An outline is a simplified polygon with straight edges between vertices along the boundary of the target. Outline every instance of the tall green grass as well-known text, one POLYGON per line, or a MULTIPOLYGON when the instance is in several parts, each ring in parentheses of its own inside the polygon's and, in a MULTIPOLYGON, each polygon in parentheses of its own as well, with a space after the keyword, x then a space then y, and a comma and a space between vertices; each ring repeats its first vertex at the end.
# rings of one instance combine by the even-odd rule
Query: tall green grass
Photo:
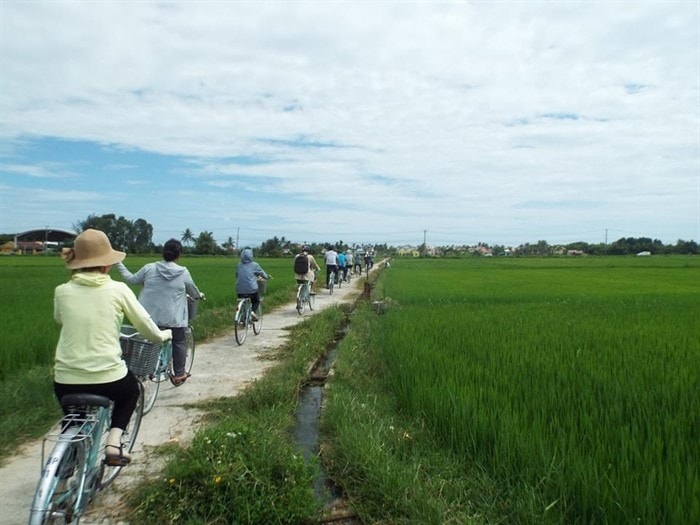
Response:
POLYGON ((507 482, 522 522, 644 523, 687 523, 699 517, 700 460, 698 407, 700 402, 700 260, 691 258, 645 260, 608 258, 580 260, 397 261, 381 281, 381 292, 400 304, 385 315, 373 335, 386 363, 387 379, 404 412, 426 422, 441 444, 491 470, 507 482))

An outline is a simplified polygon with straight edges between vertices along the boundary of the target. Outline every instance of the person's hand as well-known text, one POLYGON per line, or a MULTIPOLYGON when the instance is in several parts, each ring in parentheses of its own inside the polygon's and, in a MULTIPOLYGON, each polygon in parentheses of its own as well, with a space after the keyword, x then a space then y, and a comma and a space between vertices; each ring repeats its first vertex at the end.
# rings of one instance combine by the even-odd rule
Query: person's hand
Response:
POLYGON ((161 330, 161 335, 162 341, 172 340, 172 330, 170 329, 164 329, 166 330, 161 330))

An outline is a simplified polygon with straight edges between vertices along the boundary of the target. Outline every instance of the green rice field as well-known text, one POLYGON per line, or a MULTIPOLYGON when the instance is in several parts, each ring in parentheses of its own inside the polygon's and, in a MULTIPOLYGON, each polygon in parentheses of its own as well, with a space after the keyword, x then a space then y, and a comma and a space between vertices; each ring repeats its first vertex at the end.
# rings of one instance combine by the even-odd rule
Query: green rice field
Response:
POLYGON ((503 481, 518 500, 532 503, 522 514, 553 523, 688 523, 700 518, 700 258, 611 258, 545 259, 396 260, 382 277, 376 291, 394 304, 380 320, 372 334, 386 364, 386 379, 404 413, 426 423, 443 446, 484 467, 503 481))

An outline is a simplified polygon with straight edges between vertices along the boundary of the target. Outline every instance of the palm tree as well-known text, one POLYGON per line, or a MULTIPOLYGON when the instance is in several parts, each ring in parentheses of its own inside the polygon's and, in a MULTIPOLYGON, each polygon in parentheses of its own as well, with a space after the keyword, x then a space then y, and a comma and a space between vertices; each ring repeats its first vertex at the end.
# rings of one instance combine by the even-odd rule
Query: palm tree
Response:
POLYGON ((188 247, 189 247, 194 240, 194 236, 192 232, 189 228, 185 228, 187 229, 182 233, 181 241, 188 247))

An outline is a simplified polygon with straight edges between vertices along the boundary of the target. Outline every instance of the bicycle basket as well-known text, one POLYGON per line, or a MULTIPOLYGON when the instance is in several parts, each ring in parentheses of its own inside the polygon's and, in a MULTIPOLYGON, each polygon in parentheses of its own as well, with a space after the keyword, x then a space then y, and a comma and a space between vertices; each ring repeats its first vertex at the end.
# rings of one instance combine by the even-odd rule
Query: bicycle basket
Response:
POLYGON ((133 374, 141 376, 152 374, 155 370, 159 360, 162 343, 153 343, 145 339, 136 333, 133 327, 123 327, 120 342, 122 346, 122 357, 133 374))
POLYGON ((191 299, 188 295, 187 299, 188 317, 188 321, 192 322, 193 321, 194 321, 197 315, 198 300, 191 299))
POLYGON ((258 292, 259 296, 261 296, 265 293, 266 289, 266 282, 267 282, 264 278, 260 277, 259 276, 257 280, 258 288, 258 292))

